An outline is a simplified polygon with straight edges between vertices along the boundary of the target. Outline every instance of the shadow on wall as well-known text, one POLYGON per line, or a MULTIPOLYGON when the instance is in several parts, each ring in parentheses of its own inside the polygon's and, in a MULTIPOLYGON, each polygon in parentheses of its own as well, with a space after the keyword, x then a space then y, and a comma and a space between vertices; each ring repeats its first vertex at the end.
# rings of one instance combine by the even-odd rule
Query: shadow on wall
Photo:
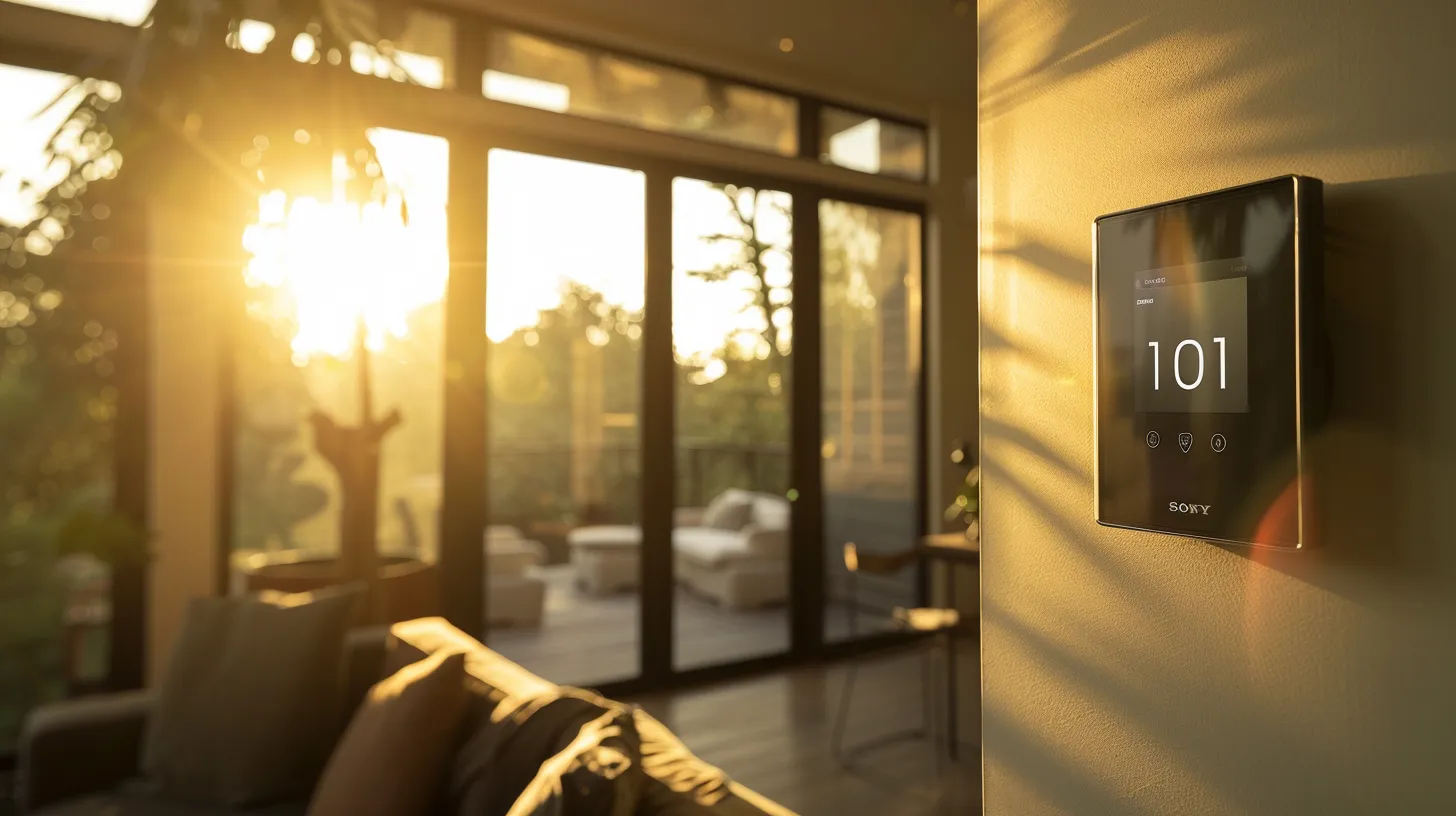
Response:
MULTIPOLYGON (((1317 165, 1372 149, 1397 151, 1419 165, 1451 165, 1440 172, 1326 186, 1326 284, 1334 360, 1334 392, 1330 420, 1310 445, 1310 467, 1317 484, 1318 550, 1287 557, 1239 548, 1228 549, 1311 581, 1302 564, 1330 560, 1421 574, 1456 572, 1456 554, 1443 547, 1411 548, 1422 538, 1433 541, 1446 529, 1445 498, 1425 493, 1452 469, 1456 440, 1441 417, 1456 417, 1456 388, 1447 386, 1456 340, 1439 335, 1456 291, 1456 257, 1433 237, 1449 230, 1446 217, 1456 213, 1456 107, 1432 102, 1441 95, 1399 93, 1413 84, 1450 76, 1455 69, 1448 38, 1456 28, 1456 4, 1424 4, 1445 20, 1359 28, 1336 40, 1309 38, 1300 12, 1272 16, 1263 0, 1207 4, 1131 0, 1067 5, 1054 37, 1035 33, 1039 56, 1025 60, 1021 43, 1048 22, 1042 16, 1018 15, 1025 2, 984 2, 980 17, 981 64, 1025 63, 1015 70, 996 74, 981 89, 979 109, 982 122, 997 119, 1098 67, 1141 51, 1212 38, 1223 44, 1217 68, 1150 81, 1148 91, 1173 99, 1186 92, 1226 89, 1218 123, 1200 123, 1211 138, 1191 138, 1171 147, 1184 163, 1279 161, 1282 172, 1321 173, 1317 165), (1363 78, 1355 85, 1339 82, 1339 75, 1359 71, 1363 78)), ((997 224, 997 239, 987 255, 1090 292, 1090 253, 1075 256, 1039 240, 1006 235, 997 224)), ((1058 364, 1054 355, 1019 344, 988 323, 982 326, 982 351, 1010 353, 1052 377, 1068 377, 1084 363, 1058 364)), ((984 436, 1010 442, 1070 473, 1078 468, 1015 424, 986 416, 984 436)), ((1323 7, 1309 2, 1306 14, 1319 14, 1323 7)), ((1118 208, 1151 202, 1119 201, 1118 208)), ((1198 192, 1183 186, 1169 195, 1198 192)))
MULTIPOLYGON (((1144 77, 1119 100, 1088 99, 1087 115, 1122 104, 1163 105, 1205 96, 1218 115, 1185 121, 1187 139, 1178 145, 1180 157, 1248 162, 1253 157, 1275 157, 1305 164, 1315 150, 1325 156, 1355 149, 1394 149, 1425 165, 1415 172, 1456 169, 1449 146, 1456 141, 1456 116, 1437 88, 1411 92, 1439 77, 1451 76, 1451 37, 1456 28, 1456 4, 1410 0, 1370 5, 1358 12, 1369 24, 1351 24, 1335 38, 1313 33, 1334 8, 1309 0, 1277 9, 1265 0, 1229 0, 1217 3, 1122 0, 1061 4, 1060 20, 1047 20, 1048 14, 1026 14, 1023 0, 986 0, 979 14, 979 67, 999 66, 980 86, 978 110, 982 123, 994 120, 1105 64, 1152 49, 1185 49, 1204 55, 1211 45, 1220 58, 1215 61, 1190 60, 1161 75, 1144 77), (1444 153, 1442 167, 1430 167, 1430 152, 1444 153)), ((1346 18, 1358 15, 1340 8, 1346 18)))
POLYGON ((1456 729, 1456 650, 1449 648, 1456 604, 1456 231, 1456 53, 1447 41, 1456 30, 1456 3, 1194 2, 983 0, 980 13, 982 181, 987 212, 982 326, 986 565, 982 571, 987 802, 1008 812, 1147 813, 1180 812, 1353 813, 1456 812, 1456 787, 1444 749, 1456 729), (1216 548, 1196 541, 1098 531, 1091 517, 1090 222, 1097 214, 1285 172, 1326 178, 1326 286, 1334 365, 1332 414, 1307 451, 1322 547, 1301 553, 1216 548))
POLYGON ((1449 234, 1449 218, 1456 215, 1456 173, 1331 185, 1326 190, 1326 295, 1334 376, 1330 421, 1308 442, 1307 465, 1314 486, 1316 547, 1309 552, 1274 556, 1234 549, 1289 573, 1339 592, 1338 573, 1305 568, 1309 562, 1334 563, 1422 580, 1456 577, 1456 554, 1448 544, 1456 502, 1440 488, 1453 483, 1456 442, 1456 337, 1452 333, 1456 286, 1456 251, 1434 237, 1449 234))
MULTIPOLYGON (((1335 374, 1330 422, 1311 440, 1308 462, 1316 486, 1320 546, 1298 554, 1229 547, 1227 551, 1387 616, 1408 600, 1417 603, 1456 579, 1456 555, 1451 544, 1453 498, 1445 493, 1456 477, 1456 244, 1443 238, 1456 211, 1456 173, 1332 185, 1327 188, 1326 292, 1335 374)), ((1382 794, 1333 784, 1324 794, 1286 783, 1291 776, 1310 779, 1337 773, 1360 753, 1305 725, 1280 705, 1281 698, 1301 693, 1295 685, 1273 694, 1256 666, 1244 667, 1243 683, 1211 686, 1198 672, 1204 661, 1177 657, 1196 645, 1226 641, 1228 627, 1245 626, 1244 659, 1258 660, 1261 626, 1303 627, 1313 621, 1296 614, 1282 621, 1257 619, 1279 609, 1273 590, 1251 589, 1244 622, 1209 615, 1175 586, 1096 546, 1075 553, 1090 582, 1138 605, 1180 643, 1143 642, 1143 650, 1129 654, 1127 632, 1110 630, 1098 620, 1065 623, 1051 631, 987 597, 982 613, 1050 676, 1067 679, 1104 709, 1128 717, 1130 729, 1187 757, 1193 774, 1230 810, 1250 812, 1382 812, 1382 794), (1228 739, 1233 733, 1258 741, 1258 751, 1228 739), (1196 699, 1169 691, 1196 688, 1196 699), (1157 663, 1157 673, 1137 670, 1157 663)), ((1413 643, 1429 632, 1389 640, 1367 623, 1343 635, 1365 663, 1331 668, 1349 675, 1343 683, 1377 747, 1446 728, 1439 709, 1428 719, 1405 702, 1445 693, 1430 687, 1456 670, 1450 657, 1436 656, 1428 678, 1404 676, 1413 643)), ((984 707, 985 731, 995 735, 997 761, 1035 776, 1038 793, 1074 812, 1142 812, 1148 804, 1108 786, 1075 755, 1061 754, 992 698, 984 707)), ((1061 542, 1082 542, 1092 520, 1049 502, 1043 485, 988 456, 985 477, 1010 494, 1061 542)), ((992 449, 1034 459, 1044 471, 1092 485, 1087 468, 1054 449, 1028 424, 986 415, 981 428, 992 449)), ((1051 378, 1064 376, 1069 367, 986 326, 981 337, 987 351, 1011 354, 1051 378)), ((1091 262, 1047 249, 1021 247, 1005 252, 1059 280, 1071 280, 1091 262)), ((1213 545, 1161 538, 1154 545, 1166 550, 1213 545)), ((1436 629, 1451 618, 1438 609, 1428 612, 1436 629)))

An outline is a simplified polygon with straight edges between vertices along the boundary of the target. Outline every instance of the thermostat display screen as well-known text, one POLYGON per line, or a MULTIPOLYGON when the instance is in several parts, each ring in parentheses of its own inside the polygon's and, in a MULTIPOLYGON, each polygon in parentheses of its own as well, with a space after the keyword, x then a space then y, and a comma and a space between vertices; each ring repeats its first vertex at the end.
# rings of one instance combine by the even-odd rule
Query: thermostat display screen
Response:
MULTIPOLYGON (((1134 399, 1136 412, 1223 413, 1244 413, 1248 411, 1248 300, 1246 276, 1240 276, 1204 282, 1195 282, 1212 272, 1177 268, 1144 273, 1135 278, 1133 317, 1134 399)), ((1233 272, 1248 269, 1241 259, 1214 263, 1209 265, 1233 272)))
POLYGON ((1306 207, 1320 195, 1296 196, 1307 179, 1288 177, 1104 216, 1095 220, 1094 315, 1097 460, 1097 520, 1104 525, 1271 546, 1294 547, 1302 544, 1300 302, 1302 259, 1319 250, 1319 237, 1306 207))

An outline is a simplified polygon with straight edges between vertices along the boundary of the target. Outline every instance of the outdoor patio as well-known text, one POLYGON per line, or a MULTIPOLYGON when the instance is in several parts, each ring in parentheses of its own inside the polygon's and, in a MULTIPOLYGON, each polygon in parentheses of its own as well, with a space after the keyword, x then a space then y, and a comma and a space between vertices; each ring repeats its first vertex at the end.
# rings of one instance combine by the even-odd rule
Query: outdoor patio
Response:
MULTIPOLYGON (((640 654, 638 638, 640 599, 636 592, 593 598, 576 589, 572 566, 563 564, 533 569, 546 585, 545 610, 541 627, 492 630, 485 643, 507 657, 541 675, 576 685, 601 684, 637 676, 640 654)), ((789 612, 786 606, 749 610, 730 610, 705 600, 678 586, 676 593, 675 649, 677 669, 689 669, 785 652, 789 647, 789 612)), ((833 614, 826 619, 826 640, 847 639, 850 625, 846 614, 833 614)), ((886 616, 862 612, 858 626, 859 634, 868 634, 885 625, 886 616)))

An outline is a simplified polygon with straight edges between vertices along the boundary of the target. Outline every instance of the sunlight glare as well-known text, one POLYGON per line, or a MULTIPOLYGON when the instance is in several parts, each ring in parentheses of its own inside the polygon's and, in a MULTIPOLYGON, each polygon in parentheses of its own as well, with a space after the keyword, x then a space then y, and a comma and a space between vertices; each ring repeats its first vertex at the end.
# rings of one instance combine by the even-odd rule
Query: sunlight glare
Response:
POLYGON ((637 171, 492 148, 489 154, 489 215, 487 233, 487 334, 492 341, 500 343, 519 330, 536 328, 541 312, 558 307, 572 282, 601 293, 606 302, 634 312, 643 309, 645 280, 645 175, 637 171))
POLYGON ((291 199, 280 189, 259 196, 259 220, 244 231, 243 245, 253 256, 244 274, 248 286, 277 289, 272 316, 293 324, 292 349, 298 364, 317 356, 349 359, 360 320, 364 324, 368 348, 380 351, 387 337, 405 337, 411 313, 442 299, 449 274, 445 217, 449 143, 442 138, 386 129, 370 129, 369 134, 386 177, 396 189, 387 204, 347 202, 342 193, 341 162, 336 160, 334 198, 326 203, 308 196, 291 199), (399 218, 397 195, 409 201, 410 220, 407 225, 399 218))
POLYGON ((486 70, 483 75, 483 93, 489 99, 556 112, 567 112, 570 108, 570 89, 564 85, 543 80, 519 76, 496 70, 486 70))
POLYGON ((130 26, 138 26, 145 22, 156 0, 11 0, 17 4, 52 10, 73 15, 121 23, 130 26))
POLYGON ((880 144, 881 126, 880 120, 871 118, 831 136, 829 140, 829 153, 831 161, 838 165, 868 173, 879 173, 881 168, 880 144))
POLYGON ((236 47, 248 53, 261 55, 276 36, 276 28, 267 22, 249 19, 242 19, 239 24, 236 37, 236 47))
MULTIPOLYGON (((46 151, 47 137, 64 123, 90 88, 109 101, 120 99, 120 88, 113 83, 89 79, 72 89, 66 98, 39 117, 41 109, 76 78, 66 75, 0 64, 0 88, 4 88, 7 103, 0 107, 0 168, 6 171, 0 191, 0 225, 18 225, 28 223, 35 217, 38 202, 69 173, 69 167, 63 162, 50 163, 46 151)), ((80 132, 73 129, 62 134, 57 144, 69 153, 80 146, 80 132)), ((106 166, 116 162, 109 161, 96 171, 116 169, 106 166)))

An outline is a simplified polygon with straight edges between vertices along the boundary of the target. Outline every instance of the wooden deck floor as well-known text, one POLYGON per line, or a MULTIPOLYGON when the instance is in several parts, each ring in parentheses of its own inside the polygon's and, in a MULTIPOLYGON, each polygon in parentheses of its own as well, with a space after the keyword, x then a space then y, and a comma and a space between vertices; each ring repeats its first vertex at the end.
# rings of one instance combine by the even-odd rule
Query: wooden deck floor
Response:
MULTIPOLYGON (((539 573, 547 583, 546 606, 540 629, 493 629, 486 638, 487 645, 510 659, 555 682, 589 686, 636 677, 641 657, 638 643, 640 599, 634 592, 599 598, 584 595, 574 587, 569 565, 542 568, 539 573)), ((682 670, 786 652, 789 647, 789 620, 786 606, 742 611, 728 610, 679 588, 676 598, 675 649, 676 666, 682 670)), ((842 612, 826 618, 827 637, 834 641, 848 636, 848 619, 842 612)), ((870 615, 860 615, 859 632, 872 632, 884 622, 870 615)))
MULTIPOLYGON (((829 751, 832 725, 844 684, 845 664, 810 667, 710 688, 655 694, 636 700, 675 731, 696 754, 726 771, 733 779, 805 816, 920 816, 924 814, 976 814, 980 812, 978 646, 973 640, 960 644, 960 734, 963 745, 958 761, 952 762, 924 741, 901 742, 865 754, 851 769, 840 768, 829 751)), ((901 652, 864 660, 855 688, 848 738, 851 744, 919 724, 922 702, 918 655, 901 652)))

